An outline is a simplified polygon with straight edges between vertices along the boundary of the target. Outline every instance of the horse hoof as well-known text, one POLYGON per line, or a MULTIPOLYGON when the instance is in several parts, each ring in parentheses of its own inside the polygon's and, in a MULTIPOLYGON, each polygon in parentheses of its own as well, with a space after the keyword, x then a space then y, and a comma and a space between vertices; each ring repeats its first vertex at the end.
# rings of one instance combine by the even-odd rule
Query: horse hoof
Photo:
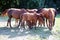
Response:
POLYGON ((34 27, 29 27, 29 29, 32 29, 34 27))
POLYGON ((19 28, 19 24, 18 26, 15 28, 19 28))
POLYGON ((19 26, 15 27, 18 28, 19 28, 19 26))
POLYGON ((31 29, 33 28, 28 28, 31 29))
POLYGON ((49 28, 50 32, 52 29, 53 28, 49 28))
POLYGON ((10 27, 11 29, 13 28, 11 27, 10 27))

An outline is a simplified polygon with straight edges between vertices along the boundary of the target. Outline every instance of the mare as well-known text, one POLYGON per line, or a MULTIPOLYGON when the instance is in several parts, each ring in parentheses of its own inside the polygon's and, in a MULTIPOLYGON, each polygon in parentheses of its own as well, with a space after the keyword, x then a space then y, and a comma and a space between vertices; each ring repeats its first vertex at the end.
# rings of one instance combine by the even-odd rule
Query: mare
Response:
POLYGON ((48 30, 52 30, 52 26, 54 26, 55 22, 56 10, 53 8, 41 8, 40 10, 39 8, 37 12, 41 14, 45 19, 46 17, 46 21, 47 27, 50 29, 48 30), (48 23, 47 21, 48 19, 48 23))
POLYGON ((27 11, 27 12, 23 14, 22 19, 22 24, 25 25, 23 24, 25 20, 26 22, 29 27, 29 29, 32 29, 32 25, 33 27, 34 25, 36 30, 36 25, 37 19, 37 15, 36 11, 27 11))
POLYGON ((19 22, 20 20, 18 27, 19 27, 21 20, 21 18, 22 14, 26 12, 26 10, 25 9, 21 9, 13 8, 8 8, 10 9, 6 9, 6 10, 2 12, 2 16, 6 16, 6 14, 9 18, 7 24, 8 27, 8 23, 12 29, 11 24, 11 18, 15 18, 17 23, 19 18, 19 22))

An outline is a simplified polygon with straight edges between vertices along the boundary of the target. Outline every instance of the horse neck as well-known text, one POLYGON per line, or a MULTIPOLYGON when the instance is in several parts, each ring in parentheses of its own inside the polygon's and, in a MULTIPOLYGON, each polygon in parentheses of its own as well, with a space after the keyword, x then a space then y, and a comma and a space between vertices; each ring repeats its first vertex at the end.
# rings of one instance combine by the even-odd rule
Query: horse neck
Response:
POLYGON ((41 12, 43 8, 41 8, 36 11, 38 13, 40 13, 41 12))
POLYGON ((4 12, 3 10, 3 14, 7 13, 7 8, 4 12))

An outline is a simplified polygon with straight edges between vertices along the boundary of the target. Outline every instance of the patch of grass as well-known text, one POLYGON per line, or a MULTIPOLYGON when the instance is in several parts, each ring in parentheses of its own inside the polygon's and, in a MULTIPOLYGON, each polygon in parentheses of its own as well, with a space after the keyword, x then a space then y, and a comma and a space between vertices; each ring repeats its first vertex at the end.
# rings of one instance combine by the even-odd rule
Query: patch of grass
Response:
POLYGON ((57 14, 56 18, 60 18, 60 14, 57 14))

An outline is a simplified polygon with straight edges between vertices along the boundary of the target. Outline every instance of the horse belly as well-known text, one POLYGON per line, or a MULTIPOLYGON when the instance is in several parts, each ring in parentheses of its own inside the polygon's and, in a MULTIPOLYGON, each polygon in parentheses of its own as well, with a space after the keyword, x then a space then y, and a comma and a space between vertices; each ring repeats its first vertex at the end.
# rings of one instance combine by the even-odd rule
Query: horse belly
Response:
POLYGON ((19 19, 20 18, 20 14, 16 13, 14 13, 13 12, 12 17, 15 18, 19 19))

